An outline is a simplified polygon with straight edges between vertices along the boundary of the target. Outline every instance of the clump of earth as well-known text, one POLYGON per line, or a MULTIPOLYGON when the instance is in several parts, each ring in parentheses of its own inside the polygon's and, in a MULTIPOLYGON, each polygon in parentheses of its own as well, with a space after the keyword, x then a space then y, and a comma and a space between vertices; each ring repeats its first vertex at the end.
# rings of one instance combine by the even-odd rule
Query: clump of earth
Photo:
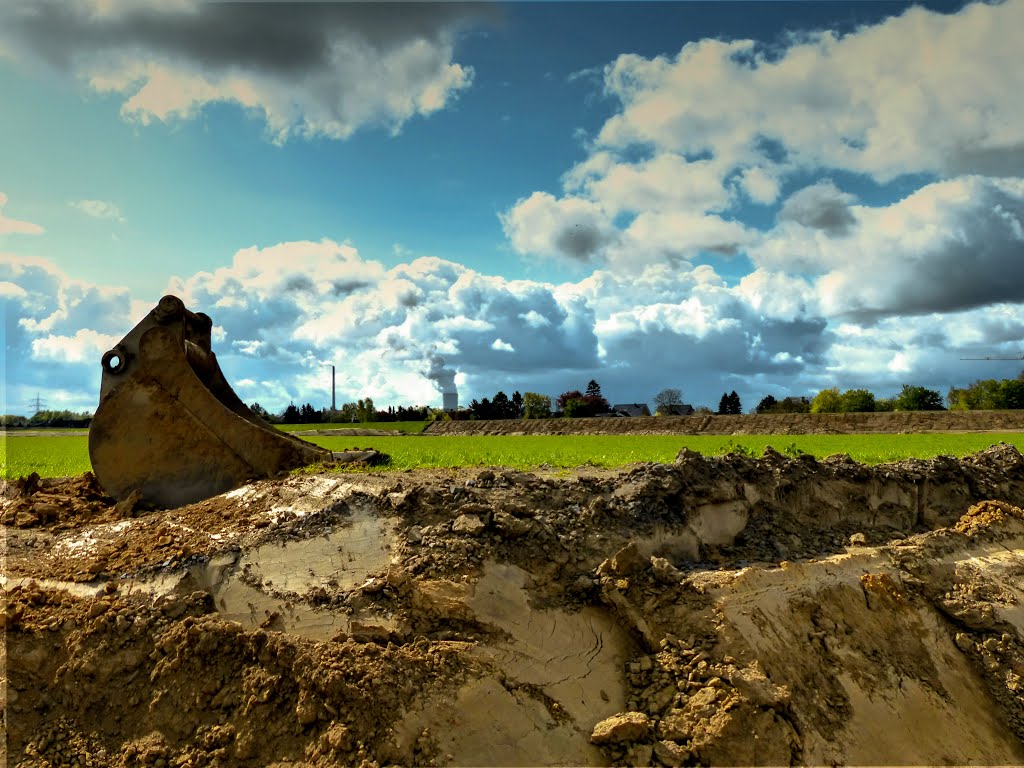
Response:
POLYGON ((68 766, 698 765, 1024 763, 1024 457, 1012 446, 999 445, 961 460, 944 457, 871 467, 838 457, 704 457, 684 449, 672 464, 643 464, 621 471, 525 472, 491 469, 297 475, 253 484, 188 507, 160 511, 113 503, 91 477, 21 481, 4 487, 0 515, 5 527, 5 765, 68 766))

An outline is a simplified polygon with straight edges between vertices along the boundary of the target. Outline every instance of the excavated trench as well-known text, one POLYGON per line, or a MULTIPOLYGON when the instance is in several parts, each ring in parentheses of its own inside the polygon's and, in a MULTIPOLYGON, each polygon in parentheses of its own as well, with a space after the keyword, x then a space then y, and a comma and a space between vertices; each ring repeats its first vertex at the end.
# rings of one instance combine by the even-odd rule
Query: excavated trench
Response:
POLYGON ((5 611, 7 765, 38 766, 458 765, 1021 764, 1024 760, 1024 512, 1024 456, 1002 444, 963 460, 943 458, 867 468, 845 458, 705 457, 683 450, 675 463, 563 477, 494 470, 301 476, 258 483, 177 511, 116 510, 82 479, 7 487, 0 516, 21 523, 6 528, 5 611))

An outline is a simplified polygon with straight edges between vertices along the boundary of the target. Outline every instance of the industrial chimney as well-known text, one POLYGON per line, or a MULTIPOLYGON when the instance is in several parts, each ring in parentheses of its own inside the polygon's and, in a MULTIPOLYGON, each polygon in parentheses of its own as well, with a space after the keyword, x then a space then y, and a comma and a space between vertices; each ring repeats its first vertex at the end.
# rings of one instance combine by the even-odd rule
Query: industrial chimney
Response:
POLYGON ((443 393, 443 411, 450 412, 458 410, 458 395, 457 391, 443 393))

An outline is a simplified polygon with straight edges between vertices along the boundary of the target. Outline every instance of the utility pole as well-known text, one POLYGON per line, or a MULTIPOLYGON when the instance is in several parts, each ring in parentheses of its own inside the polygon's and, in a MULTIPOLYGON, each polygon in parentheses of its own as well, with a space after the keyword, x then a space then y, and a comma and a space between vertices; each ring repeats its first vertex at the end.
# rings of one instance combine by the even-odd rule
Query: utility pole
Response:
POLYGON ((33 401, 30 402, 30 407, 34 407, 34 411, 33 415, 38 414, 43 408, 47 404, 41 400, 38 392, 33 401))
POLYGON ((332 369, 332 393, 331 410, 332 414, 336 412, 336 386, 335 367, 332 363, 331 367, 332 369))

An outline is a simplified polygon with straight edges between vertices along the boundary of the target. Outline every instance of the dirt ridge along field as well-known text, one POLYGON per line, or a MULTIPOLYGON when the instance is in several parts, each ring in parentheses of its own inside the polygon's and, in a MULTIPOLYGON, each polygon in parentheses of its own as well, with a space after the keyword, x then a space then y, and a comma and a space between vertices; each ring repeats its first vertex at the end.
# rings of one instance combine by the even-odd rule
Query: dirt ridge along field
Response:
POLYGON ((863 413, 708 415, 676 416, 532 419, 528 420, 437 421, 428 426, 424 433, 430 435, 608 434, 771 435, 889 433, 1024 431, 1024 410, 1001 411, 914 411, 863 413))
POLYGON ((1024 511, 1024 458, 1013 446, 999 445, 964 459, 938 458, 867 467, 844 458, 703 456, 684 449, 675 462, 567 476, 488 470, 297 476, 259 483, 181 509, 144 511, 106 499, 91 477, 6 484, 0 514, 5 526, 7 764, 35 768, 50 766, 631 765, 1024 763, 1024 511))

